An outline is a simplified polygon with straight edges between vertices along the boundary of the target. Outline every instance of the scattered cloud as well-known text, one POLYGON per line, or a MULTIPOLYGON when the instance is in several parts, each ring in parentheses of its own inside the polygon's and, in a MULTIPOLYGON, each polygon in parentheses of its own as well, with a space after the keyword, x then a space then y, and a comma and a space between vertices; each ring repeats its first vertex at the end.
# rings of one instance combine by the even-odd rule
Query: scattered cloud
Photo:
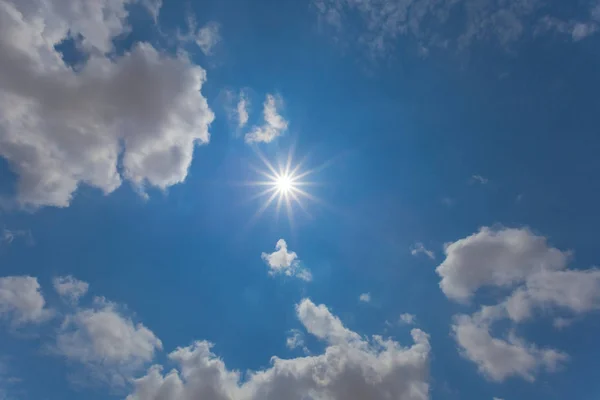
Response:
POLYGON ((542 34, 553 31, 562 34, 570 35, 573 41, 580 41, 598 32, 600 28, 600 2, 597 2, 589 8, 589 17, 585 20, 570 20, 566 21, 559 18, 547 15, 540 19, 536 27, 536 34, 542 34))
POLYGON ((286 346, 290 349, 295 349, 299 347, 304 347, 304 335, 300 330, 294 329, 290 331, 290 334, 286 340, 286 346))
POLYGON ((264 124, 261 126, 255 126, 250 132, 245 135, 245 141, 248 143, 269 143, 284 133, 287 129, 288 123, 277 111, 277 107, 281 105, 282 101, 269 93, 263 105, 264 124))
POLYGON ((86 294, 89 287, 88 283, 77 279, 69 275, 67 276, 57 277, 53 279, 53 285, 55 290, 61 297, 65 298, 74 304, 78 302, 79 298, 86 294))
POLYGON ((288 252, 287 244, 284 239, 280 239, 276 244, 276 250, 272 253, 262 253, 261 257, 267 264, 270 268, 270 275, 283 274, 289 277, 294 276, 306 281, 312 281, 312 276, 309 270, 301 266, 296 253, 292 251, 288 252))
MULTIPOLYGON (((482 1, 478 0, 443 0, 439 1, 425 0, 392 0, 383 2, 378 0, 311 0, 321 27, 334 37, 337 42, 346 43, 355 42, 365 48, 370 55, 376 58, 388 55, 400 37, 407 37, 416 42, 420 53, 427 54, 431 48, 445 49, 450 48, 465 49, 475 42, 493 43, 503 48, 510 49, 519 41, 533 37, 540 30, 535 28, 535 21, 543 18, 540 12, 545 9, 544 1, 534 0, 482 1)), ((575 40, 595 32, 590 26, 596 26, 593 11, 589 21, 581 22, 579 26, 572 22, 564 30, 572 34, 575 40)))
POLYGON ((441 278, 440 287, 447 297, 457 301, 466 302, 480 287, 491 286, 510 287, 523 281, 534 272, 560 270, 566 267, 569 256, 569 252, 563 252, 548 245, 545 238, 534 234, 526 228, 518 229, 505 228, 495 229, 484 227, 479 232, 460 240, 445 245, 445 260, 437 267, 436 271, 441 278))
MULTIPOLYGON (((577 315, 600 309, 600 269, 580 270, 566 269, 571 254, 549 246, 545 237, 535 235, 526 228, 517 229, 505 228, 493 229, 485 227, 475 234, 446 245, 446 258, 436 270, 441 277, 440 287, 447 297, 460 302, 469 301, 478 289, 488 286, 509 290, 508 296, 494 306, 482 306, 480 311, 470 316, 462 315, 456 316, 452 328, 457 342, 464 357, 476 363, 480 371, 491 380, 500 381, 515 375, 532 382, 539 371, 554 371, 568 359, 568 355, 556 349, 542 349, 516 336, 512 327, 506 338, 493 337, 492 326, 498 321, 507 320, 515 324, 534 318, 539 310, 547 314, 558 311, 577 315)), ((563 328, 572 323, 570 319, 559 317, 554 320, 554 328, 563 328)))
POLYGON ((26 276, 12 276, 0 278, 0 317, 10 320, 12 326, 18 326, 29 323, 40 323, 49 319, 54 313, 45 307, 46 303, 41 291, 37 278, 26 276))
POLYGON ((155 351, 162 349, 162 343, 150 330, 140 323, 135 324, 132 320, 118 311, 116 304, 97 298, 92 308, 81 309, 72 314, 66 316, 56 339, 55 352, 64 357, 69 361, 79 363, 85 366, 91 380, 99 380, 115 387, 124 387, 130 378, 154 358, 155 351))
POLYGON ((198 30, 195 40, 196 43, 201 49, 205 55, 209 55, 212 53, 212 49, 221 41, 220 30, 220 25, 215 22, 210 22, 198 30))
POLYGON ((359 300, 360 302, 369 303, 371 302, 371 297, 370 293, 363 293, 359 296, 359 300))
POLYGON ((540 349, 534 345, 528 343, 512 334, 506 339, 493 337, 490 332, 490 324, 496 319, 486 315, 486 308, 472 316, 464 315, 456 316, 452 328, 456 340, 464 357, 474 362, 482 374, 493 381, 500 382, 512 376, 517 376, 529 381, 535 381, 535 375, 541 370, 555 371, 559 365, 568 359, 568 355, 553 349, 540 349))
POLYGON ((327 346, 323 354, 285 360, 274 356, 270 368, 246 374, 248 378, 241 382, 239 372, 227 369, 224 362, 212 352, 212 344, 201 340, 188 347, 179 348, 170 354, 169 359, 178 367, 164 374, 162 366, 152 366, 146 375, 134 382, 135 390, 126 400, 149 400, 159 398, 178 400, 197 398, 209 399, 270 400, 311 398, 362 399, 382 400, 389 398, 412 400, 425 400, 429 398, 428 368, 430 347, 427 333, 414 328, 411 333, 415 343, 410 347, 402 347, 397 342, 377 336, 368 341, 356 333, 348 330, 324 305, 317 306, 307 298, 296 306, 298 318, 308 332, 325 342, 327 346))
POLYGON ((399 320, 401 324, 410 325, 414 325, 416 322, 416 316, 413 314, 407 313, 403 313, 402 315, 401 313, 399 320))
POLYGON ((513 321, 518 322, 531 318, 535 309, 545 310, 558 309, 576 314, 580 314, 600 309, 600 270, 595 269, 587 270, 539 271, 528 276, 524 285, 515 290, 505 303, 508 314, 513 321))
POLYGON ((247 123, 249 118, 248 108, 249 102, 245 93, 242 90, 239 95, 239 100, 237 104, 236 110, 238 121, 238 127, 240 128, 244 127, 247 123))
POLYGON ((488 179, 480 175, 474 174, 476 175, 472 175, 470 181, 472 183, 478 183, 484 185, 488 183, 489 181, 488 179))
POLYGON ((433 260, 435 259, 435 255, 433 251, 426 249, 422 242, 417 242, 411 247, 410 251, 412 256, 417 256, 420 254, 424 254, 429 258, 433 260))
POLYGON ((560 317, 553 319, 553 326, 557 329, 563 329, 569 326, 573 323, 573 320, 571 319, 564 318, 560 317))
POLYGON ((217 22, 211 21, 199 28, 197 21, 193 14, 188 14, 187 21, 187 33, 185 34, 178 32, 177 37, 180 43, 187 43, 191 42, 197 45, 206 56, 212 55, 213 48, 221 41, 220 26, 217 22))
POLYGON ((0 235, 0 243, 4 243, 9 244, 13 243, 15 239, 20 238, 25 238, 26 242, 30 244, 33 242, 33 236, 29 230, 11 230, 4 228, 0 235))
POLYGON ((0 155, 6 159, 18 178, 16 202, 24 207, 68 206, 77 188, 84 183, 110 194, 126 179, 140 189, 147 185, 163 189, 185 180, 195 145, 209 143, 208 127, 214 116, 200 90, 206 79, 205 70, 191 62, 183 51, 174 57, 161 52, 148 43, 138 43, 122 55, 113 51, 113 39, 129 30, 127 22, 129 0, 100 0, 91 7, 81 7, 78 0, 66 0, 53 4, 0 0, 0 24, 4 28, 0 40, 0 51, 3 55, 0 66, 0 155), (74 68, 66 64, 55 46, 68 38, 76 41, 84 60, 74 68))

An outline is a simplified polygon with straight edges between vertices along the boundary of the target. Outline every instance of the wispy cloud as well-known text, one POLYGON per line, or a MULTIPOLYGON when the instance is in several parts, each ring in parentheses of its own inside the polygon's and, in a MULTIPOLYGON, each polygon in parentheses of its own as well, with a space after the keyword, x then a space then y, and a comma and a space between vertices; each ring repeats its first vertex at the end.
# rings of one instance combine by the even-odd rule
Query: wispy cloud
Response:
POLYGON ((371 297, 370 293, 363 293, 359 296, 359 300, 360 302, 369 303, 371 302, 371 297))
POLYGON ((433 251, 427 249, 421 242, 417 242, 411 247, 410 251, 412 256, 417 256, 420 254, 424 254, 428 257, 433 260, 435 259, 435 255, 433 251))
POLYGON ((481 175, 475 174, 471 176, 470 181, 472 183, 478 183, 484 185, 488 183, 489 183, 489 179, 486 178, 481 175))

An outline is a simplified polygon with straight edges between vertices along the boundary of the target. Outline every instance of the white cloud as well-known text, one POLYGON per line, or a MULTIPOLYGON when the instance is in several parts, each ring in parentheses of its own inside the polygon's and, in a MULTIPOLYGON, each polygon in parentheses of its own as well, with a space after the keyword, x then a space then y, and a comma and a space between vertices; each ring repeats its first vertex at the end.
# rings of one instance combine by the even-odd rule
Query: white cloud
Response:
POLYGON ((13 326, 17 326, 28 323, 39 323, 44 321, 51 317, 53 312, 45 307, 45 300, 40 290, 40 286, 36 278, 28 276, 9 276, 0 278, 0 316, 9 319, 13 326))
POLYGON ((81 297, 87 293, 89 287, 88 283, 77 279, 69 275, 67 276, 57 277, 53 279, 53 284, 54 288, 58 294, 62 297, 66 298, 73 303, 77 303, 80 297, 81 297))
POLYGON ((544 271, 535 273, 528 277, 524 286, 516 289, 506 302, 507 313, 512 320, 519 322, 530 318, 535 309, 548 309, 557 308, 578 314, 600 309, 600 270, 596 269, 584 270, 544 271))
POLYGON ((283 274, 287 276, 294 276, 306 281, 312 281, 312 276, 309 270, 301 266, 296 253, 292 251, 288 252, 287 244, 284 239, 280 239, 276 244, 276 250, 272 253, 262 253, 261 257, 267 264, 270 268, 270 274, 274 275, 279 274, 283 274))
MULTIPOLYGON (((562 314, 580 314, 600 309, 600 269, 580 270, 566 269, 570 254, 550 247, 544 237, 537 236, 526 229, 497 229, 483 228, 477 233, 446 246, 446 258, 436 271, 442 278, 440 286, 449 298, 460 301, 468 300, 480 287, 489 286, 510 289, 509 295, 495 306, 482 307, 481 311, 470 316, 462 315, 455 318, 453 331, 464 356, 477 364, 481 372, 493 380, 501 381, 511 376, 517 376, 532 381, 540 370, 554 371, 558 365, 567 360, 567 354, 553 349, 540 349, 534 344, 530 344, 510 333, 506 339, 494 338, 490 332, 493 323, 507 319, 515 325, 535 317, 539 310, 549 315, 558 310, 562 314)), ((562 316, 554 319, 553 325, 558 329, 568 326, 573 320, 562 316)))
POLYGON ((247 123, 249 118, 248 109, 248 101, 247 97, 244 92, 240 92, 239 99, 238 104, 237 102, 236 112, 238 120, 238 127, 243 128, 247 123))
POLYGON ((277 106, 281 103, 281 99, 276 99, 273 95, 268 94, 264 103, 263 115, 265 123, 261 126, 255 127, 250 132, 245 135, 245 141, 248 143, 257 143, 261 142, 268 143, 280 136, 287 130, 288 123, 277 111, 277 106))
POLYGON ((67 315, 60 329, 56 342, 55 351, 70 361, 83 364, 93 379, 101 380, 113 386, 124 386, 129 378, 153 358, 156 350, 162 349, 162 343, 150 330, 140 323, 136 324, 130 319, 119 313, 115 304, 108 302, 103 299, 96 299, 94 308, 80 309, 72 315, 67 315))
POLYGON ((483 185, 488 183, 489 181, 488 179, 480 175, 476 174, 474 175, 472 175, 471 180, 472 183, 479 183, 483 185))
POLYGON ((410 251, 412 256, 417 256, 420 254, 424 254, 428 257, 433 260, 435 259, 435 253, 432 251, 424 247, 423 243, 419 242, 415 243, 411 248, 410 251))
POLYGON ((162 54, 148 43, 137 43, 124 55, 104 55, 112 50, 112 39, 128 30, 126 19, 128 0, 98 0, 91 5, 83 0, 67 0, 59 2, 0 0, 0 51, 3 55, 0 61, 0 153, 18 176, 17 199, 19 204, 34 207, 45 206, 67 206, 79 185, 86 184, 110 193, 120 186, 124 178, 141 189, 146 184, 163 189, 183 181, 191 164, 194 146, 209 142, 208 127, 214 117, 200 90, 206 78, 204 69, 192 64, 183 52, 177 57, 162 54), (65 64, 54 46, 69 37, 79 38, 78 47, 88 58, 75 68, 65 64))
POLYGON ((445 249, 446 259, 437 267, 436 271, 442 279, 440 283, 441 290, 450 298, 459 301, 467 301, 480 288, 484 286, 492 286, 509 287, 522 282, 530 275, 535 272, 560 270, 566 268, 569 254, 549 246, 545 238, 534 234, 527 229, 513 229, 509 228, 493 229, 485 227, 476 233, 452 243, 446 244, 445 249))
POLYGON ((13 243, 15 239, 22 237, 29 243, 33 242, 33 237, 30 231, 26 230, 11 230, 4 228, 0 235, 0 243, 4 243, 9 244, 13 243))
POLYGON ((506 340, 494 337, 490 334, 490 325, 496 317, 489 317, 485 315, 486 308, 472 316, 460 315, 456 317, 452 329, 463 356, 477 364, 479 371, 491 380, 500 382, 511 376, 517 376, 533 382, 536 374, 541 370, 555 371, 559 365, 568 359, 567 355, 555 349, 540 349, 534 345, 526 342, 512 334, 506 340))
POLYGON ((371 301, 371 297, 370 293, 362 293, 359 297, 359 301, 363 302, 368 303, 371 301))
POLYGON ((298 400, 310 398, 359 400, 364 399, 381 400, 392 398, 407 400, 424 400, 429 398, 428 367, 430 347, 427 334, 415 328, 411 333, 415 344, 407 349, 396 342, 375 336, 369 341, 346 329, 337 317, 333 316, 325 306, 317 306, 306 298, 296 308, 300 320, 309 332, 326 342, 327 346, 323 354, 286 360, 273 356, 271 366, 265 370, 248 373, 245 381, 241 384, 239 372, 227 369, 223 361, 212 353, 212 344, 205 342, 196 342, 191 346, 177 349, 168 356, 178 367, 163 375, 161 366, 153 366, 145 377, 135 381, 135 391, 126 399, 131 400, 151 400, 155 399, 184 400, 198 399, 211 400, 298 400))
MULTIPOLYGON (((346 43, 355 42, 363 46, 372 56, 381 57, 388 55, 400 36, 405 36, 415 40, 421 52, 428 52, 429 48, 452 48, 465 49, 475 42, 491 43, 510 49, 516 42, 530 37, 537 31, 531 21, 537 19, 540 11, 544 10, 545 2, 537 0, 483 1, 479 0, 391 0, 387 1, 373 0, 311 0, 322 28, 332 27, 330 31, 338 42, 346 43)), ((572 26, 571 32, 578 29, 585 34, 590 34, 589 26, 592 22, 585 21, 586 28, 572 26)))
POLYGON ((300 331, 296 329, 294 329, 290 331, 290 335, 287 337, 286 341, 286 345, 289 349, 293 349, 304 346, 304 334, 300 331))
POLYGON ((494 396, 493 400, 505 400, 500 398, 495 397, 494 396))
POLYGON ((403 324, 407 325, 411 325, 415 324, 416 320, 416 316, 412 314, 408 313, 404 313, 400 315, 400 322, 403 324))
POLYGON ((212 49, 221 41, 220 30, 220 25, 215 22, 210 22, 198 30, 195 40, 196 44, 200 47, 204 54, 209 55, 212 53, 212 49))

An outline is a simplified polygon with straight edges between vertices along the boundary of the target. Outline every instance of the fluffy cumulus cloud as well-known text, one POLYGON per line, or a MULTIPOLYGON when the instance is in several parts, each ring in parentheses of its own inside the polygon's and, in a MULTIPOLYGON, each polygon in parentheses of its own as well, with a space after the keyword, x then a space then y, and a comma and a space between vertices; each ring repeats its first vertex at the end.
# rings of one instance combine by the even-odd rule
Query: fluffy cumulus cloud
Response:
POLYGON ((427 334, 417 329, 412 330, 414 344, 410 347, 403 347, 398 343, 375 335, 370 341, 349 330, 323 305, 318 306, 306 298, 296 308, 299 319, 309 333, 324 341, 327 346, 322 354, 286 360, 273 356, 270 368, 246 374, 248 378, 241 382, 239 372, 227 369, 225 363, 214 354, 210 343, 201 341, 184 348, 179 348, 170 354, 169 358, 178 367, 164 374, 161 366, 153 366, 145 376, 135 381, 135 390, 126 400, 153 400, 157 399, 184 400, 200 399, 209 400, 268 400, 337 399, 358 400, 363 399, 382 400, 387 399, 424 400, 429 398, 428 367, 430 347, 427 334))
POLYGON ((53 279, 53 285, 55 290, 61 297, 65 298, 71 302, 76 303, 79 299, 81 297, 87 293, 89 287, 88 283, 77 279, 69 275, 67 276, 57 277, 53 279))
POLYGON ((44 321, 51 317, 52 312, 45 307, 46 303, 41 291, 37 278, 26 276, 12 276, 0 278, 0 316, 9 320, 13 326, 17 326, 29 323, 39 323, 44 321))
POLYGON ((182 34, 181 32, 177 35, 180 42, 194 42, 206 56, 211 55, 214 47, 221 41, 220 26, 217 22, 211 21, 199 28, 197 26, 197 22, 193 15, 189 14, 187 21, 187 34, 182 34))
MULTIPOLYGON (((551 247, 545 238, 534 234, 526 228, 517 229, 505 228, 494 229, 482 228, 480 232, 446 245, 446 258, 436 270, 441 278, 440 287, 449 298, 459 301, 469 300, 482 287, 503 288, 509 294, 495 305, 482 307, 480 311, 472 315, 457 315, 452 327, 455 338, 463 355, 478 365, 480 371, 491 380, 501 381, 511 376, 516 376, 532 381, 539 371, 553 371, 568 359, 567 355, 557 349, 541 349, 514 334, 517 324, 536 317, 541 310, 550 315, 556 311, 577 315, 600 309, 600 271, 596 269, 582 270, 567 269, 570 254, 551 247), (500 320, 508 320, 514 325, 504 338, 494 336, 494 325, 500 320)), ((564 328, 571 324, 571 319, 559 317, 554 320, 555 328, 564 328)))
POLYGON ((32 207, 48 205, 67 206, 79 185, 86 184, 108 193, 113 192, 126 179, 139 188, 148 185, 163 189, 183 181, 191 164, 194 145, 209 142, 208 127, 214 116, 200 90, 206 78, 204 69, 191 63, 184 53, 174 56, 163 54, 148 43, 138 43, 122 55, 111 54, 113 38, 128 31, 127 8, 134 0, 100 0, 92 3, 82 0, 67 0, 56 2, 37 0, 0 0, 0 51, 3 55, 0 61, 0 152, 18 177, 17 194, 18 203, 32 207), (75 66, 66 64, 54 46, 68 39, 75 41, 82 61, 75 66))
POLYGON ((279 239, 276 244, 276 250, 272 253, 262 253, 261 257, 270 268, 270 274, 274 275, 279 274, 283 274, 287 276, 294 276, 306 281, 312 281, 311 271, 301 266, 296 253, 292 251, 288 251, 287 242, 283 239, 279 239))
POLYGON ((103 299, 96 299, 93 307, 79 310, 66 316, 56 339, 55 352, 64 357, 70 362, 79 363, 85 366, 87 374, 94 380, 99 380, 116 387, 124 386, 130 377, 146 364, 152 360, 156 351, 162 349, 162 343, 150 330, 140 323, 136 324, 129 318, 119 312, 116 305, 103 299))
POLYGON ((370 293, 362 293, 359 297, 359 301, 362 302, 367 303, 371 302, 371 297, 370 293))
MULTIPOLYGON (((535 22, 553 18, 552 28, 561 31, 567 31, 576 40, 595 32, 600 18, 596 19, 593 7, 587 20, 563 22, 557 17, 550 17, 543 13, 554 10, 541 0, 494 0, 490 1, 472 0, 391 0, 387 1, 373 0, 311 0, 321 25, 330 28, 337 39, 343 41, 355 41, 364 46, 375 55, 384 55, 398 38, 404 36, 409 37, 418 43, 422 54, 427 54, 428 49, 453 47, 463 49, 469 46, 475 41, 493 43, 506 48, 513 46, 519 40, 532 37, 539 32, 535 22), (439 34, 440 30, 447 32, 446 36, 439 34), (443 30, 444 26, 452 29, 443 30)), ((586 5, 582 2, 585 11, 586 5)))
POLYGON ((567 355, 555 349, 541 349, 534 345, 527 342, 511 333, 506 339, 493 337, 490 331, 490 326, 496 317, 487 315, 489 310, 485 308, 472 316, 464 315, 456 316, 452 328, 455 338, 464 357, 472 361, 477 365, 480 372, 490 379, 499 382, 513 376, 517 376, 530 381, 534 381, 536 375, 540 370, 555 371, 559 365, 568 359, 567 355))
POLYGON ((560 270, 566 268, 569 254, 548 246, 546 238, 535 235, 526 229, 493 229, 484 227, 479 232, 445 246, 445 260, 435 269, 441 278, 440 286, 442 290, 448 297, 458 301, 467 301, 480 288, 484 286, 494 286, 509 287, 524 280, 528 276, 535 272, 560 270))
POLYGON ((281 99, 269 94, 268 94, 263 105, 263 110, 264 124, 261 126, 255 126, 250 132, 245 135, 245 141, 248 143, 260 143, 258 142, 268 143, 280 136, 287 130, 288 122, 277 112, 277 108, 281 103, 281 99))

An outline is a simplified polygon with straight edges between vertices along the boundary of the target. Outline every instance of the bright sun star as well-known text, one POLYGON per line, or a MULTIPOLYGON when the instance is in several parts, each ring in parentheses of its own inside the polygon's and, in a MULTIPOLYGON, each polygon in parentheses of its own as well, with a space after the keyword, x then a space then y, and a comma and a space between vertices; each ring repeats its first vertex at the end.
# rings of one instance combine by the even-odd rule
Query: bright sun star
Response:
POLYGON ((266 188, 252 198, 265 197, 265 201, 255 215, 254 218, 259 217, 276 199, 276 211, 278 216, 283 203, 287 212, 288 219, 293 225, 293 205, 296 204, 306 213, 307 211, 302 202, 305 199, 315 200, 317 199, 302 188, 313 184, 304 179, 309 175, 316 170, 300 171, 302 164, 301 162, 292 167, 292 159, 291 152, 288 156, 286 162, 279 165, 279 168, 275 168, 260 152, 258 155, 266 168, 257 168, 256 171, 266 179, 248 183, 253 186, 262 186, 266 188))

